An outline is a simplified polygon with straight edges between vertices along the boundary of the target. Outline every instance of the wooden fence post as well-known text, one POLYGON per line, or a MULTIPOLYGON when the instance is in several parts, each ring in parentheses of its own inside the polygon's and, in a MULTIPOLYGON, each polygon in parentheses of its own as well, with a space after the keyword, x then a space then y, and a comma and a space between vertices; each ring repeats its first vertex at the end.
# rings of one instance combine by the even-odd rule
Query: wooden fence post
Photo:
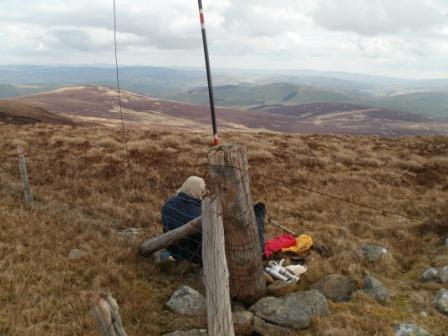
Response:
POLYGON ((230 292, 232 297, 244 303, 251 304, 266 294, 266 286, 263 274, 263 266, 262 255, 253 207, 253 202, 250 187, 250 180, 248 172, 248 165, 245 147, 238 145, 228 145, 213 148, 208 154, 209 170, 211 176, 216 178, 218 185, 218 192, 222 194, 223 200, 223 214, 227 260, 230 276, 230 292))
POLYGON ((121 318, 119 312, 119 308, 117 303, 115 299, 109 294, 102 294, 93 296, 91 306, 92 312, 97 322, 100 332, 100 336, 127 336, 122 324, 121 318))
POLYGON ((207 197, 202 200, 202 254, 206 292, 207 313, 208 321, 208 336, 234 336, 229 288, 229 275, 226 261, 221 199, 207 197))
POLYGON ((25 199, 27 203, 32 203, 33 201, 33 197, 29 183, 27 171, 26 166, 26 162, 22 146, 18 144, 17 148, 18 152, 19 162, 20 175, 24 191, 25 199))

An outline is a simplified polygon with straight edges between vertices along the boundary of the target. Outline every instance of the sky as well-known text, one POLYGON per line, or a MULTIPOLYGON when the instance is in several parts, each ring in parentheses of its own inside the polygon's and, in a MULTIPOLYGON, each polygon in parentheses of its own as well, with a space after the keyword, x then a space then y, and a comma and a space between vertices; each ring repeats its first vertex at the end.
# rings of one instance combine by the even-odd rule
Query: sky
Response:
MULTIPOLYGON (((212 67, 217 68, 276 70, 283 69, 304 69, 351 72, 407 78, 448 78, 448 0, 203 0, 212 67)), ((0 0, 0 64, 113 64, 113 0, 0 0)), ((117 0, 118 54, 120 64, 186 67, 202 67, 204 63, 197 0, 117 0)))

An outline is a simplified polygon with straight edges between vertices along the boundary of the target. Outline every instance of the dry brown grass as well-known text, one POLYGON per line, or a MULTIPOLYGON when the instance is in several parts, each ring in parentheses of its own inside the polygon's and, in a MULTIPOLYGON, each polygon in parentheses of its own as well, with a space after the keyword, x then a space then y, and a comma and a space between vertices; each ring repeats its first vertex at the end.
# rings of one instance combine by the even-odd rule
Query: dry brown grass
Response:
MULTIPOLYGON (((199 133, 183 135, 166 132, 132 130, 128 134, 132 169, 128 171, 119 131, 103 128, 40 126, 0 126, 0 211, 1 215, 0 228, 0 335, 96 335, 97 331, 86 302, 90 291, 109 289, 119 302, 128 335, 156 335, 173 330, 204 326, 205 320, 176 316, 163 307, 171 293, 183 283, 197 288, 198 275, 196 270, 185 265, 162 269, 136 256, 137 245, 143 236, 134 241, 121 238, 115 232, 131 227, 143 228, 145 237, 161 232, 159 208, 186 177, 193 174, 207 176, 205 164, 210 136, 199 133), (23 204, 14 144, 19 141, 24 144, 36 204, 31 208, 23 204), (87 257, 71 261, 66 258, 71 248, 80 248, 88 252, 87 257)), ((440 137, 388 139, 375 137, 227 133, 223 137, 226 142, 241 142, 248 145, 254 198, 267 204, 271 216, 296 231, 311 234, 316 242, 329 248, 330 256, 327 260, 312 253, 307 258, 309 271, 301 281, 301 288, 305 289, 323 276, 334 272, 353 275, 360 285, 364 275, 369 273, 379 278, 392 290, 392 303, 382 306, 359 292, 349 303, 331 304, 331 314, 314 322, 310 330, 298 332, 298 335, 391 335, 395 323, 416 322, 436 335, 446 335, 447 319, 433 310, 430 299, 441 285, 417 283, 421 271, 430 266, 440 267, 448 264, 448 251, 442 247, 441 240, 446 233, 446 208, 448 201, 448 139, 440 137), (358 207, 280 184, 256 174, 264 174, 380 208, 385 208, 412 216, 432 218, 426 224, 358 207), (392 253, 376 265, 367 264, 359 251, 364 243, 384 244, 392 253), (430 315, 426 319, 420 316, 422 309, 430 315)), ((267 237, 279 234, 278 229, 267 227, 267 237)))

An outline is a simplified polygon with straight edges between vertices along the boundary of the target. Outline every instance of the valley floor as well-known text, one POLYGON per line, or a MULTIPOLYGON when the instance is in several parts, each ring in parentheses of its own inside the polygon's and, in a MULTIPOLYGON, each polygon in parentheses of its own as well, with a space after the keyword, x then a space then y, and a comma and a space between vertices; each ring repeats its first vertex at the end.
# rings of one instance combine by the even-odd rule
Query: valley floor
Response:
MULTIPOLYGON (((186 264, 162 268, 137 256, 137 248, 142 239, 161 233, 160 206, 189 175, 207 176, 206 160, 211 136, 200 133, 185 134, 145 130, 128 131, 131 167, 128 166, 119 131, 107 128, 36 125, 32 126, 0 126, 0 335, 22 336, 97 335, 97 330, 89 310, 88 298, 92 292, 101 289, 109 290, 119 303, 125 328, 129 335, 160 335, 167 332, 205 326, 206 320, 179 316, 166 309, 165 304, 174 290, 185 284, 198 289, 199 270, 186 264), (35 204, 30 207, 23 203, 16 151, 17 142, 25 148, 35 204), (143 233, 134 239, 124 238, 116 233, 131 227, 141 228, 143 233), (83 258, 72 260, 67 257, 71 249, 81 249, 87 253, 83 258)), ((429 266, 440 267, 448 265, 448 249, 442 245, 448 234, 448 137, 422 137, 388 138, 339 135, 280 135, 264 133, 224 133, 223 141, 243 143, 248 149, 254 200, 263 200, 271 217, 297 232, 310 234, 315 242, 328 247, 330 258, 312 254, 307 256, 308 271, 300 282, 301 289, 307 289, 316 281, 329 274, 337 273, 354 276, 360 288, 367 272, 381 280, 392 293, 391 303, 380 305, 359 291, 348 303, 330 303, 331 314, 313 321, 311 328, 297 333, 301 335, 392 335, 395 324, 406 322, 418 324, 435 335, 447 335, 448 317, 437 312, 432 305, 433 296, 444 285, 418 282, 419 275, 429 266), (430 220, 426 223, 364 208, 284 185, 263 176, 273 177, 371 206, 430 220), (367 263, 360 252, 365 243, 381 244, 391 253, 376 264, 367 263)), ((266 235, 270 237, 282 233, 276 228, 268 226, 266 235)))

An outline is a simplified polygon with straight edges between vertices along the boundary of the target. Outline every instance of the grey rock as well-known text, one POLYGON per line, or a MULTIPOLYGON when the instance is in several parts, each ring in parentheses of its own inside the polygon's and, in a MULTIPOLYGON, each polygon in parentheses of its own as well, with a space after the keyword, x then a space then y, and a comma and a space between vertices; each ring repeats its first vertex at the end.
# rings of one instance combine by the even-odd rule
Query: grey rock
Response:
POLYGON ((192 329, 194 330, 186 331, 177 331, 166 334, 163 336, 207 336, 207 331, 204 329, 192 329))
POLYGON ((373 245, 371 245, 367 244, 369 245, 364 245, 362 249, 364 255, 370 263, 371 262, 375 262, 388 253, 387 249, 381 246, 373 245))
POLYGON ((332 274, 334 275, 329 275, 312 285, 312 288, 318 290, 325 295, 326 298, 331 300, 335 302, 348 301, 350 300, 352 295, 356 290, 356 284, 354 280, 349 277, 336 274, 332 274))
POLYGON ((438 293, 436 295, 434 299, 434 305, 435 307, 439 312, 448 316, 448 289, 440 289, 438 293))
POLYGON ((440 275, 437 269, 433 268, 428 268, 430 269, 425 270, 420 277, 420 281, 423 282, 439 281, 440 279, 440 275))
POLYGON ((198 315, 202 315, 206 314, 206 305, 205 298, 197 291, 187 286, 183 286, 174 292, 167 303, 167 305, 173 312, 184 315, 193 316, 198 315))
POLYGON ((87 252, 83 250, 77 249, 73 249, 71 250, 70 250, 68 255, 68 259, 72 260, 76 260, 81 258, 87 255, 87 252))
POLYGON ((401 324, 396 327, 395 332, 395 336, 431 336, 431 334, 424 329, 418 326, 411 324, 401 324))
POLYGON ((443 284, 448 283, 448 266, 445 266, 440 273, 440 280, 443 284))
POLYGON ((380 303, 386 303, 390 298, 390 294, 389 290, 385 287, 383 283, 377 279, 371 276, 366 276, 364 280, 364 286, 363 291, 368 295, 372 297, 380 303))
POLYGON ((249 310, 255 313, 256 316, 262 319, 278 325, 299 329, 309 328, 312 317, 324 315, 328 312, 328 305, 325 296, 317 290, 311 290, 309 291, 292 293, 284 297, 279 298, 271 297, 265 297, 261 299, 251 307, 249 310))
POLYGON ((447 246, 448 248, 448 237, 445 241, 445 246, 447 246))
POLYGON ((235 333, 238 335, 251 335, 253 331, 254 319, 254 314, 248 311, 238 310, 240 311, 233 312, 232 315, 233 324, 235 333))

